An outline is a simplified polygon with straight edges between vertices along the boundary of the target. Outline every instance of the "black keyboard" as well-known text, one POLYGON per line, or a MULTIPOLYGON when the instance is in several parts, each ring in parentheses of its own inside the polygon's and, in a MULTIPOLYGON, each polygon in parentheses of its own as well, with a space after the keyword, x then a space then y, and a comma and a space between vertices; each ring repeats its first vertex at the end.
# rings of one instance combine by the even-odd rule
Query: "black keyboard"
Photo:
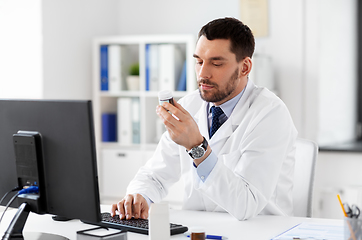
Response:
MULTIPOLYGON (((129 220, 124 220, 126 219, 121 220, 118 215, 111 217, 110 213, 102 213, 102 219, 100 223, 97 223, 97 225, 104 227, 130 231, 130 232, 134 232, 148 235, 148 219, 135 219, 133 218, 129 220)), ((177 234, 181 234, 187 231, 188 229, 187 227, 182 225, 170 223, 170 234, 173 235, 177 234)))

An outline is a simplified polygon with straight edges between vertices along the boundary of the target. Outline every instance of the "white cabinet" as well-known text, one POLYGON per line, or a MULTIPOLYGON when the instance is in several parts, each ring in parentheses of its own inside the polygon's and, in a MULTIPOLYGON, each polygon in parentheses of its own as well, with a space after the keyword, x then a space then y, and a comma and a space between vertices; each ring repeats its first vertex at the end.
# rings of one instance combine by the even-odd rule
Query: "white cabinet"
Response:
POLYGON ((132 151, 113 149, 101 149, 100 184, 100 190, 102 196, 106 198, 112 199, 117 197, 124 196, 126 192, 126 188, 128 184, 133 178, 141 165, 142 167, 142 152, 136 151, 132 151))
POLYGON ((158 101, 158 91, 168 86, 176 100, 197 88, 195 77, 193 56, 196 39, 191 35, 141 35, 137 36, 113 36, 96 38, 93 42, 93 98, 94 120, 99 167, 101 202, 116 199, 120 200, 124 195, 126 187, 140 166, 142 166, 155 149, 161 133, 166 130, 155 112, 158 101), (130 66, 139 63, 139 83, 127 82, 130 66), (101 135, 109 132, 116 134, 116 141, 104 142, 110 135, 101 135), (167 77, 162 76, 174 76, 169 84, 167 77), (154 76, 155 72, 157 84, 153 86, 154 76), (103 81, 104 76, 108 76, 108 81, 103 81), (117 118, 112 120, 111 115, 117 118), (114 83, 115 78, 118 83, 114 83))

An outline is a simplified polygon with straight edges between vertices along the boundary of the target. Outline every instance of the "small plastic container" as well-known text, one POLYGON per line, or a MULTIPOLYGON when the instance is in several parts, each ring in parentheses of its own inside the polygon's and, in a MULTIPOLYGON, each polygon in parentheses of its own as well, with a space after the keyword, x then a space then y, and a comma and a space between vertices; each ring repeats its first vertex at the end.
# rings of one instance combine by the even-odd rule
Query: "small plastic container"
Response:
POLYGON ((169 207, 168 202, 163 202, 159 203, 152 203, 149 212, 149 240, 169 240, 170 238, 170 233, 169 212, 169 207))
POLYGON ((163 90, 165 91, 161 91, 158 93, 159 101, 159 105, 162 105, 163 102, 168 102, 172 104, 173 106, 174 104, 174 100, 172 94, 172 92, 168 90, 163 90))

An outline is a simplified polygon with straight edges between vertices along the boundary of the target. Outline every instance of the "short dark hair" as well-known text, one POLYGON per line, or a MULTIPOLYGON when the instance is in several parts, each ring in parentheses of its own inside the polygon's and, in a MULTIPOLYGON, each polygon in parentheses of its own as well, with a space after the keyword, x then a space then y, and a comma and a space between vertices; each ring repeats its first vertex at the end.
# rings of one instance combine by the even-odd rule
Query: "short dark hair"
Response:
POLYGON ((236 56, 236 61, 238 62, 246 57, 252 58, 254 52, 255 46, 255 42, 254 37, 249 27, 241 22, 240 20, 230 17, 224 18, 216 19, 210 22, 203 26, 198 35, 198 39, 199 38, 204 35, 208 40, 221 39, 229 39, 231 42, 231 50, 236 56))

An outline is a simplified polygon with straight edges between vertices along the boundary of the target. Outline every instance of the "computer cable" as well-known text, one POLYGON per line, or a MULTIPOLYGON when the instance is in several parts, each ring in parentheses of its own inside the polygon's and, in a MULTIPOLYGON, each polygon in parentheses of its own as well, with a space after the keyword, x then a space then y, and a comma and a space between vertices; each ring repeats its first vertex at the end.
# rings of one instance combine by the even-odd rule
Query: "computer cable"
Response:
POLYGON ((15 188, 11 190, 4 194, 5 195, 1 198, 0 202, 0 206, 1 204, 6 197, 12 192, 18 191, 22 189, 21 187, 15 187, 15 188))
POLYGON ((25 188, 19 191, 10 199, 5 208, 4 212, 3 212, 1 217, 0 220, 0 225, 1 223, 1 222, 6 212, 9 207, 14 201, 18 196, 18 195, 28 193, 37 193, 39 192, 39 188, 36 186, 32 186, 25 188))
POLYGON ((19 192, 15 194, 10 200, 6 206, 4 212, 3 212, 1 217, 0 220, 0 225, 1 223, 1 222, 4 216, 6 211, 7 211, 8 208, 16 198, 19 194, 19 192))

